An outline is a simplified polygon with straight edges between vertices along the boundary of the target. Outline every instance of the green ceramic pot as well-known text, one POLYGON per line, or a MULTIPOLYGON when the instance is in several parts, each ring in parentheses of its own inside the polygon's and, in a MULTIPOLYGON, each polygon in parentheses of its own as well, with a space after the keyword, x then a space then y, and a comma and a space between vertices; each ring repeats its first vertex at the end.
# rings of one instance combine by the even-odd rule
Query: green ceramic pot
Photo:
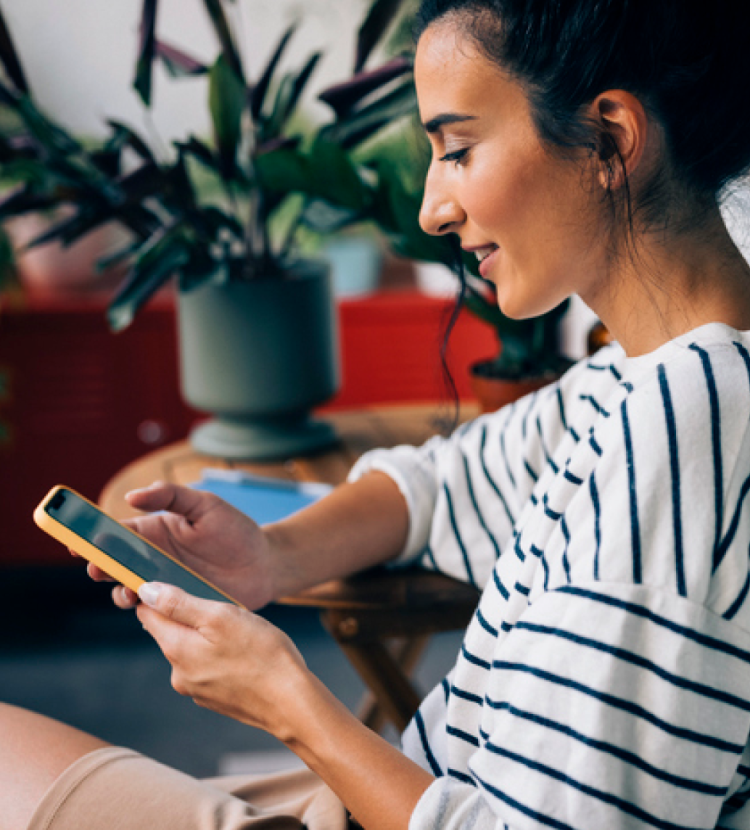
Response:
POLYGON ((323 262, 303 261, 290 268, 288 276, 205 286, 179 293, 179 332, 182 394, 191 406, 214 416, 190 433, 193 447, 207 454, 236 459, 273 459, 307 454, 334 444, 337 438, 328 423, 310 418, 311 409, 334 396, 340 385, 337 320, 328 268, 323 262))

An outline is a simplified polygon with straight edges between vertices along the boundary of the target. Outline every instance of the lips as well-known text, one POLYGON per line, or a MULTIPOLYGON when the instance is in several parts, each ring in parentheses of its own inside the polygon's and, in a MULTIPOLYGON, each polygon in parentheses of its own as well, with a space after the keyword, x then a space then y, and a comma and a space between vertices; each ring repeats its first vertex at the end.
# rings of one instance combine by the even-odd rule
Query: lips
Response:
POLYGON ((475 249, 473 251, 479 263, 479 272, 483 278, 487 278, 488 273, 492 266, 492 264, 500 250, 498 246, 494 244, 475 249))

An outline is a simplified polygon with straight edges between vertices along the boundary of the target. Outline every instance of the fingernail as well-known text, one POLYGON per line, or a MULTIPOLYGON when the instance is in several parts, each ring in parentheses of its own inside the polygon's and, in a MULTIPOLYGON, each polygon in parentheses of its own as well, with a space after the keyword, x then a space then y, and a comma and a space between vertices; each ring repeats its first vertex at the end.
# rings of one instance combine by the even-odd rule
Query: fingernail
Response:
POLYGON ((143 583, 138 590, 138 595, 141 601, 146 605, 150 607, 155 607, 162 589, 162 585, 158 583, 143 583))

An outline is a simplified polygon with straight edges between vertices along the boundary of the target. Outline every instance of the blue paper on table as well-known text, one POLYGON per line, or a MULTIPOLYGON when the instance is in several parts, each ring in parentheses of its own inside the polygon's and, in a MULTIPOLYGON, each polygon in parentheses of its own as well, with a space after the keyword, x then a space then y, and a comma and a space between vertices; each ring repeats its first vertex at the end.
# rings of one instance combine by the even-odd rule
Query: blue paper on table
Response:
POLYGON ((314 482, 293 482, 255 475, 235 470, 205 469, 202 474, 202 480, 191 485, 196 489, 212 492, 253 518, 260 525, 284 518, 313 503, 333 489, 330 485, 314 482))

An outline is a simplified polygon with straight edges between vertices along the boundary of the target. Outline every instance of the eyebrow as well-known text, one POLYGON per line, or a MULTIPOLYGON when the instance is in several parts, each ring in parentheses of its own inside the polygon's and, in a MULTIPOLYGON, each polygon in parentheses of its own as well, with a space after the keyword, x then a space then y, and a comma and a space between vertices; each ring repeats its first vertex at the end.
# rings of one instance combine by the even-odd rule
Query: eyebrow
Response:
POLYGON ((424 123, 423 127, 428 134, 433 134, 440 131, 443 126, 447 124, 453 124, 476 119, 476 116, 467 115, 463 115, 455 113, 446 113, 437 116, 424 123))

